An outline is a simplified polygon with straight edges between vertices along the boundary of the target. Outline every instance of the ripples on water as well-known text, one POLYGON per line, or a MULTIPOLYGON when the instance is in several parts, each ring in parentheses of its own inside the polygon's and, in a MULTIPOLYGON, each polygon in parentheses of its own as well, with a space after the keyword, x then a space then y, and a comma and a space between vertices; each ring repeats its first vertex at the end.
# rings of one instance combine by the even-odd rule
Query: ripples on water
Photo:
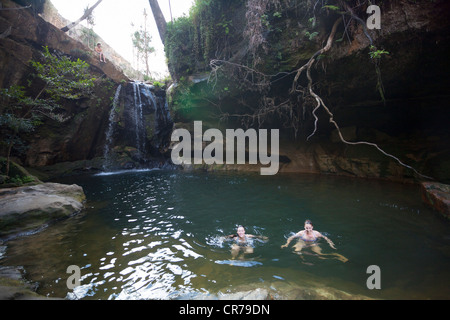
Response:
MULTIPOLYGON (((8 243, 8 257, 1 263, 7 265, 24 265, 29 278, 40 283, 39 294, 74 299, 165 299, 194 298, 200 295, 211 297, 246 284, 273 288, 281 284, 289 289, 305 286, 329 286, 353 293, 384 298, 419 298, 424 295, 449 298, 449 231, 447 223, 422 206, 417 187, 354 179, 310 176, 288 176, 278 175, 269 179, 258 175, 194 174, 160 170, 125 172, 73 178, 61 182, 82 184, 88 199, 86 207, 82 214, 51 227, 41 233, 8 243), (311 253, 303 255, 303 260, 290 248, 280 249, 289 236, 302 229, 303 221, 312 218, 316 230, 321 231, 335 242, 339 252, 350 260, 345 264, 335 259, 323 260, 311 253), (230 253, 231 242, 222 237, 234 233, 238 224, 245 225, 247 233, 268 236, 270 241, 254 240, 254 253, 242 254, 233 260, 230 253), (384 290, 374 293, 365 287, 367 277, 366 268, 374 263, 381 267, 384 290), (68 291, 66 268, 74 264, 81 268, 81 286, 68 291)), ((320 245, 325 253, 333 251, 324 243, 320 245)))

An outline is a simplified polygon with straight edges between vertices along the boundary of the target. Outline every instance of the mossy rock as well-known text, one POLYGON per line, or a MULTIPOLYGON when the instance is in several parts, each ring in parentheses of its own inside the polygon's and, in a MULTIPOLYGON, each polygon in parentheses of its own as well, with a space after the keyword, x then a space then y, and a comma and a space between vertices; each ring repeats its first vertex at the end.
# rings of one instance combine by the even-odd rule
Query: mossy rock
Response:
POLYGON ((7 176, 6 173, 7 159, 3 157, 0 157, 0 188, 6 188, 17 187, 25 185, 32 185, 37 184, 42 182, 38 178, 31 174, 24 168, 18 164, 12 161, 10 163, 9 173, 7 176))

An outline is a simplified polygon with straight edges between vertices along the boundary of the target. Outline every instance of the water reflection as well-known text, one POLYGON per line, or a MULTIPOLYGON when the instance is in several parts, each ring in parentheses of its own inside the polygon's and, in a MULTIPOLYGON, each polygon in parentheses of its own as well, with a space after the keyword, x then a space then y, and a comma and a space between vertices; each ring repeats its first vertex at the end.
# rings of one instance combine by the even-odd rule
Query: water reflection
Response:
POLYGON ((416 187, 369 181, 310 176, 296 177, 279 175, 268 179, 254 175, 193 174, 159 170, 144 172, 130 172, 118 174, 72 178, 69 182, 82 185, 89 200, 83 214, 58 224, 41 233, 8 243, 7 257, 0 262, 5 265, 24 265, 30 280, 39 281, 39 294, 74 299, 170 299, 203 297, 217 297, 221 292, 257 286, 277 290, 277 295, 285 297, 284 292, 301 292, 299 288, 321 288, 325 285, 345 292, 379 298, 406 298, 427 297, 450 298, 448 285, 450 278, 450 241, 448 224, 422 206, 416 187), (333 239, 339 252, 350 259, 346 264, 336 260, 322 260, 314 256, 305 256, 306 264, 290 249, 279 249, 289 236, 301 229, 306 218, 312 219, 321 232, 333 239), (254 241, 255 252, 240 259, 232 259, 230 242, 224 241, 223 236, 234 233, 238 224, 244 225, 248 233, 268 236, 269 241, 254 241), (373 264, 379 265, 383 273, 383 289, 378 292, 368 291, 365 285, 367 278, 366 267, 373 264), (68 291, 66 268, 74 264, 81 268, 81 286, 68 291), (424 271, 435 278, 423 280, 424 271))

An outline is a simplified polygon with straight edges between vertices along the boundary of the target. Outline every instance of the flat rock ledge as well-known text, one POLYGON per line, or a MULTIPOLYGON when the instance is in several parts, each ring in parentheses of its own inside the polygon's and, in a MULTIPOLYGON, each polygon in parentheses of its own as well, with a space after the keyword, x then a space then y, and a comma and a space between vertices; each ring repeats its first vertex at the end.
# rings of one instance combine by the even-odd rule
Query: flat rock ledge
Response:
POLYGON ((13 188, 0 189, 0 238, 7 238, 17 234, 22 234, 40 229, 53 222, 70 216, 79 212, 83 209, 86 198, 82 187, 75 185, 67 185, 55 183, 43 183, 37 185, 13 188))
POLYGON ((450 185, 434 182, 423 182, 421 185, 422 195, 422 199, 427 205, 441 214, 448 219, 450 219, 450 185))

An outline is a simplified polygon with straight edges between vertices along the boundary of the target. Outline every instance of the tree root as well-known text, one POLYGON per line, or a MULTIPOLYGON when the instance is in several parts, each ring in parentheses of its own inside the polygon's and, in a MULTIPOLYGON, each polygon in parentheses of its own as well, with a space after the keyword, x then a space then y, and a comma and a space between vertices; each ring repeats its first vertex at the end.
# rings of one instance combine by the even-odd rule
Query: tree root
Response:
MULTIPOLYGON (((274 75, 268 75, 249 67, 233 62, 221 60, 212 60, 210 64, 212 70, 209 81, 213 78, 217 81, 217 71, 224 65, 226 65, 243 70, 246 74, 246 77, 251 74, 251 79, 259 78, 256 83, 252 83, 253 86, 259 87, 259 90, 271 84, 270 79, 281 74, 288 75, 296 73, 292 86, 291 93, 305 93, 304 90, 298 89, 298 81, 303 72, 306 72, 308 82, 307 91, 312 98, 317 102, 312 112, 314 119, 314 128, 312 133, 307 137, 307 141, 316 134, 317 129, 318 117, 316 113, 321 106, 329 116, 329 121, 336 129, 341 142, 348 145, 367 145, 375 148, 384 155, 394 160, 400 165, 413 171, 417 176, 428 179, 434 180, 434 178, 424 175, 419 172, 414 168, 404 163, 398 158, 380 148, 377 144, 365 141, 348 141, 344 138, 339 126, 334 119, 334 115, 326 105, 320 96, 315 93, 313 89, 313 80, 311 76, 311 68, 319 55, 323 54, 331 49, 337 29, 342 20, 342 16, 335 21, 330 34, 324 47, 316 52, 305 64, 296 70, 288 73, 285 72, 274 75)), ((258 119, 258 124, 261 125, 261 117, 270 114, 274 114, 276 107, 286 107, 287 101, 278 105, 272 103, 257 111, 253 114, 225 114, 225 118, 229 116, 258 119)), ((358 21, 363 21, 356 16, 347 6, 347 9, 351 16, 358 21)), ((365 29, 364 30, 366 35, 372 44, 372 39, 365 29)), ((294 128, 297 132, 298 129, 295 125, 294 128)), ((292 114, 292 105, 291 108, 291 116, 292 114)))
POLYGON ((301 74, 306 70, 306 73, 308 81, 308 90, 311 96, 316 100, 317 104, 312 113, 315 119, 313 132, 307 137, 307 142, 316 133, 317 129, 318 118, 316 114, 317 110, 321 107, 326 111, 329 116, 329 122, 334 125, 338 133, 341 142, 348 145, 366 145, 374 147, 380 152, 386 156, 395 160, 398 164, 411 170, 417 175, 423 178, 435 180, 433 178, 422 174, 412 167, 404 163, 396 157, 380 148, 377 144, 365 141, 348 141, 344 138, 339 126, 334 119, 334 114, 329 109, 323 101, 322 98, 315 93, 312 88, 313 81, 312 79, 310 70, 317 56, 330 50, 336 31, 336 30, 342 19, 338 18, 334 24, 325 46, 314 54, 309 61, 297 70, 297 73, 293 83, 293 91, 296 91, 297 82, 301 74))

